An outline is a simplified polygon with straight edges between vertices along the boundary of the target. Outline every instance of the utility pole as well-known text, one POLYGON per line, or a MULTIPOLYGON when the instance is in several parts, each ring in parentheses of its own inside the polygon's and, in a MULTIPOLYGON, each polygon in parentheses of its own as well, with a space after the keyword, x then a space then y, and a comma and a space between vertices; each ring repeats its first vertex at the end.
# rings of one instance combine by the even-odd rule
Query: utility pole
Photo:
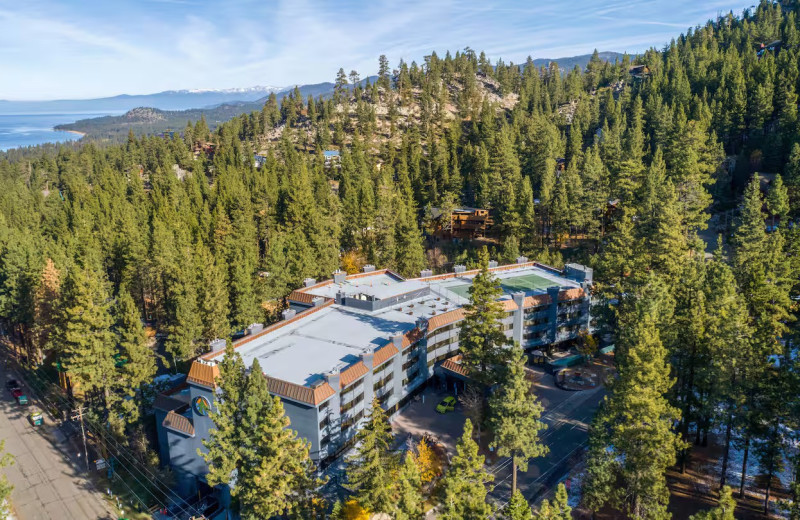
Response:
POLYGON ((88 452, 84 424, 83 416, 85 412, 85 407, 78 407, 74 412, 70 419, 75 420, 79 420, 80 422, 83 443, 84 449, 84 454, 86 465, 87 473, 89 470, 89 465, 88 452))

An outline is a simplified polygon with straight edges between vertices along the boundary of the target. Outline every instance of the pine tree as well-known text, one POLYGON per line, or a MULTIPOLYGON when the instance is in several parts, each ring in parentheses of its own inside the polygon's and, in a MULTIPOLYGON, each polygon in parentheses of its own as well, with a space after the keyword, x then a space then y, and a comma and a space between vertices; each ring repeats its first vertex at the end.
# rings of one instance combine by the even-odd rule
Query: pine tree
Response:
POLYGON ((511 359, 499 387, 490 399, 490 408, 492 416, 492 428, 494 435, 492 446, 496 448, 499 456, 512 458, 512 494, 517 490, 517 470, 527 471, 529 460, 547 454, 549 450, 541 441, 539 433, 547 427, 540 419, 543 409, 532 390, 531 382, 527 379, 525 364, 526 358, 520 346, 516 343, 511 350, 511 359))
POLYGON ((666 352, 659 335, 660 310, 657 303, 640 297, 638 303, 622 323, 624 333, 620 339, 619 377, 611 387, 611 395, 595 418, 590 435, 590 448, 587 464, 587 482, 585 492, 587 503, 594 511, 607 503, 635 518, 666 519, 670 516, 666 509, 669 494, 664 473, 667 468, 675 463, 677 451, 683 444, 671 429, 672 425, 680 416, 679 411, 667 402, 665 395, 673 384, 666 361, 666 352))
POLYGON ((551 503, 546 499, 543 500, 538 512, 535 513, 534 520, 572 520, 571 508, 568 503, 568 496, 566 488, 563 483, 559 483, 557 487, 555 496, 551 503))
POLYGON ((207 451, 197 450, 209 466, 208 481, 210 485, 228 484, 235 475, 235 484, 231 489, 231 495, 238 500, 241 518, 253 520, 290 512, 302 497, 297 494, 306 484, 313 469, 309 458, 308 443, 289 428, 290 424, 279 398, 269 395, 266 380, 256 359, 248 374, 239 354, 230 348, 220 365, 219 393, 210 415, 215 425, 209 436, 203 443, 207 451))
POLYGON ((533 516, 531 508, 520 491, 516 489, 513 493, 504 513, 506 518, 509 520, 533 520, 533 516))
POLYGON ((251 520, 268 518, 295 507, 298 489, 313 469, 309 456, 309 444, 307 440, 297 437, 297 432, 289 428, 290 422, 284 411, 280 398, 269 394, 266 379, 256 358, 247 377, 242 417, 243 437, 244 443, 239 448, 241 455, 234 495, 240 500, 242 517, 251 520))
POLYGON ((451 460, 450 466, 442 484, 442 500, 440 517, 444 520, 483 520, 488 519, 492 512, 492 508, 486 501, 486 483, 493 481, 493 476, 484 469, 484 457, 478 454, 478 446, 472 438, 473 429, 471 421, 467 418, 464 428, 464 432, 456 446, 456 453, 451 460))
POLYGON ((143 385, 150 382, 156 373, 155 353, 147 346, 147 339, 141 319, 139 310, 129 292, 123 289, 116 302, 116 329, 119 345, 119 353, 122 363, 120 378, 118 382, 125 397, 121 402, 126 422, 131 423, 138 421, 142 400, 140 393, 143 385))
POLYGON ((57 325, 57 303, 60 297, 61 281, 61 276, 52 259, 48 258, 42 271, 38 287, 34 296, 34 327, 32 333, 33 346, 35 350, 35 361, 41 361, 46 351, 52 349, 53 334, 57 325))
POLYGON ((491 385, 496 381, 496 370, 507 356, 505 347, 509 342, 503 331, 500 321, 505 314, 498 300, 502 293, 498 280, 488 269, 488 250, 484 247, 479 253, 480 272, 475 276, 469 290, 469 303, 464 306, 465 318, 462 323, 459 335, 460 350, 463 356, 462 364, 470 371, 471 377, 484 384, 491 385))
POLYGON ((76 266, 68 273, 63 290, 60 316, 59 341, 64 367, 79 386, 80 390, 89 394, 97 392, 103 396, 107 408, 112 405, 112 388, 117 380, 115 363, 116 343, 112 328, 113 320, 111 309, 111 302, 106 281, 101 273, 91 268, 76 266))
POLYGON ((730 487, 724 486, 720 492, 719 505, 711 510, 703 511, 691 516, 689 520, 735 520, 734 514, 736 506, 736 502, 732 495, 732 491, 730 487))
POLYGON ((789 211, 789 198, 787 189, 783 182, 781 175, 777 174, 770 187, 766 200, 767 209, 772 218, 773 227, 775 224, 775 216, 784 220, 789 211))
POLYGON ((422 481, 419 468, 415 457, 413 453, 409 451, 404 458, 403 463, 399 469, 396 481, 396 497, 394 512, 394 520, 419 520, 424 518, 422 488, 422 481))
POLYGON ((386 416, 377 399, 373 400, 368 422, 362 426, 357 435, 357 445, 356 454, 348 461, 347 470, 348 481, 353 487, 357 501, 364 509, 372 513, 389 513, 393 510, 394 502, 392 495, 393 483, 393 473, 397 465, 396 457, 390 452, 391 434, 391 427, 386 416))
POLYGON ((225 271, 207 250, 201 256, 199 291, 199 303, 202 326, 202 338, 206 341, 211 341, 220 338, 226 338, 230 333, 230 325, 228 319, 228 292, 225 286, 226 280, 225 271))

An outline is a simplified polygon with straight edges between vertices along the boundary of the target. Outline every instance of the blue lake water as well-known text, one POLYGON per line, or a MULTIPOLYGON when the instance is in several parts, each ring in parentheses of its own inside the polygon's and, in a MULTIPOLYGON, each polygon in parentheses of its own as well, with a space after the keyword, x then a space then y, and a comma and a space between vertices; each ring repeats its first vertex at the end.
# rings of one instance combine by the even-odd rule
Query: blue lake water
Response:
POLYGON ((103 113, 71 113, 49 114, 16 114, 12 115, 0 114, 0 152, 13 148, 37 145, 45 143, 70 141, 80 139, 81 135, 69 132, 52 130, 57 125, 71 123, 79 120, 94 117, 98 117, 111 114, 108 112, 103 113))

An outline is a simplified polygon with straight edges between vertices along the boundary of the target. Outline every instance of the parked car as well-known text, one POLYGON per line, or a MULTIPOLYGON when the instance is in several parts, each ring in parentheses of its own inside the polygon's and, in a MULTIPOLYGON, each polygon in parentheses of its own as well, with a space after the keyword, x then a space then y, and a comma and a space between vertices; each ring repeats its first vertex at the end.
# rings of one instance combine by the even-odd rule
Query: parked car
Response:
POLYGON ((29 401, 27 397, 20 388, 15 388, 17 389, 12 390, 12 395, 16 400, 19 405, 24 406, 29 404, 29 401))
POLYGON ((20 389, 20 385, 19 384, 14 378, 6 382, 6 387, 8 391, 13 393, 14 389, 18 390, 20 389))
POLYGON ((43 423, 43 414, 42 412, 37 410, 29 414, 29 419, 32 425, 35 426, 41 426, 43 423))
POLYGON ((443 414, 450 411, 454 410, 456 402, 456 398, 453 396, 446 396, 436 407, 436 411, 443 414))

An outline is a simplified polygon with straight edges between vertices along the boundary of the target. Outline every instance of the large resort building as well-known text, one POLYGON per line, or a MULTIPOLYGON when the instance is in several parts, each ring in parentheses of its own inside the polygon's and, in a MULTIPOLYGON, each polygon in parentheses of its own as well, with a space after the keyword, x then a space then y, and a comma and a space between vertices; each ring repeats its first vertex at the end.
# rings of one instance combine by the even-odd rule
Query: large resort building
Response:
MULTIPOLYGON (((305 286, 288 295, 289 308, 283 312, 283 320, 265 328, 253 325, 246 336, 232 343, 248 367, 257 358, 272 394, 280 397, 293 429, 310 442, 311 457, 316 461, 331 460, 349 446, 372 400, 376 397, 391 415, 411 399, 435 374, 463 379, 467 375, 458 362, 459 330, 470 285, 476 272, 457 265, 452 273, 434 276, 426 270, 419 279, 405 279, 390 271, 366 266, 362 274, 335 273, 333 279, 320 282, 307 278, 305 286)), ((572 263, 562 271, 520 257, 516 264, 500 266, 495 262, 489 263, 504 292, 500 301, 507 315, 502 321, 506 335, 529 351, 570 340, 588 327, 592 270, 572 263)), ((155 404, 162 460, 171 464, 185 493, 196 489, 207 470, 203 459, 197 453, 213 424, 207 414, 214 401, 219 361, 226 355, 223 341, 193 362, 184 387, 158 398, 155 404)))

